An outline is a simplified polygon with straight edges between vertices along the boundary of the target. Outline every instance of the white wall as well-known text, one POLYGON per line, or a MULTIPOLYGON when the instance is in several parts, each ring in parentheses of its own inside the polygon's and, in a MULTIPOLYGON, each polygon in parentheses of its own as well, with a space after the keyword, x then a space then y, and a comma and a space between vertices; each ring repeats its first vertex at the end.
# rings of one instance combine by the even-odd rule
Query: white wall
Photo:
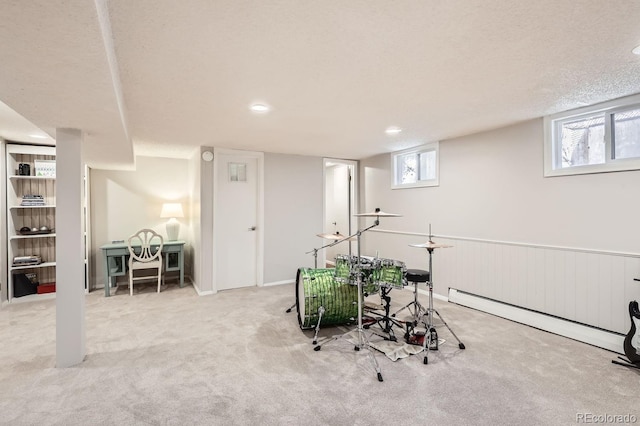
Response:
POLYGON ((430 223, 434 235, 456 237, 440 241, 452 244, 453 248, 437 250, 434 255, 434 279, 436 292, 446 294, 448 286, 596 326, 623 332, 628 320, 622 325, 629 298, 640 297, 640 284, 628 280, 640 276, 640 263, 631 261, 613 262, 607 252, 632 259, 640 253, 639 239, 635 237, 640 200, 635 193, 640 184, 640 171, 543 178, 543 122, 539 119, 496 130, 440 142, 440 187, 390 190, 390 155, 380 155, 361 161, 362 202, 366 212, 378 207, 385 211, 402 214, 403 218, 382 218, 379 228, 392 233, 371 232, 364 235, 364 253, 371 255, 380 250, 380 256, 405 261, 408 267, 428 269, 426 251, 407 246, 424 241, 430 223), (512 267, 522 250, 509 247, 525 247, 532 260, 517 270, 512 267), (588 265, 601 264, 584 271, 580 269, 581 262, 571 262, 566 259, 582 259, 581 252, 589 252, 588 265), (467 241, 475 240, 490 244, 490 250, 478 250, 467 241), (531 297, 519 297, 524 289, 529 289, 531 297), (563 247, 568 254, 556 254, 563 247), (581 313, 596 312, 588 317, 581 313), (625 270, 614 266, 625 264, 625 270), (553 246, 550 253, 544 246, 553 246))
MULTIPOLYGON (((189 180, 189 160, 151 157, 137 157, 135 171, 127 171, 91 170, 91 208, 92 242, 91 255, 93 276, 91 280, 92 288, 103 286, 106 280, 103 255, 99 247, 114 240, 125 240, 141 228, 150 228, 166 237, 165 219, 159 218, 162 204, 169 201, 182 203, 185 217, 179 220, 181 225, 179 238, 191 243, 187 239, 191 235, 190 222, 189 196, 192 185, 189 180)), ((185 264, 186 274, 192 268, 185 264)))
POLYGON ((636 239, 628 237, 630 232, 634 232, 640 207, 640 199, 634 194, 640 183, 640 171, 543 178, 543 126, 541 118, 493 131, 440 142, 440 187, 390 190, 390 161, 388 153, 364 160, 361 166, 363 199, 366 211, 379 206, 386 211, 403 214, 404 218, 384 220, 380 228, 427 233, 430 222, 434 233, 497 240, 630 252, 640 252, 640 245, 636 239))
POLYGON ((276 283, 295 280, 295 275, 299 267, 313 267, 313 255, 304 253, 321 245, 323 240, 316 236, 323 229, 323 158, 304 156, 265 153, 265 261, 264 284, 276 283))

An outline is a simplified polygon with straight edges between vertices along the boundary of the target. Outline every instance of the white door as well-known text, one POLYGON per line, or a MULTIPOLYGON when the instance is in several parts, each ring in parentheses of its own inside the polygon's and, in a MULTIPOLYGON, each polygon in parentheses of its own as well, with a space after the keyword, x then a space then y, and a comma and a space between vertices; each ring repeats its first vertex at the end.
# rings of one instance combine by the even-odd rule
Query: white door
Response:
POLYGON ((217 153, 215 177, 216 181, 214 199, 214 233, 216 265, 216 282, 218 290, 230 289, 257 285, 258 275, 258 158, 250 155, 223 153, 217 153))

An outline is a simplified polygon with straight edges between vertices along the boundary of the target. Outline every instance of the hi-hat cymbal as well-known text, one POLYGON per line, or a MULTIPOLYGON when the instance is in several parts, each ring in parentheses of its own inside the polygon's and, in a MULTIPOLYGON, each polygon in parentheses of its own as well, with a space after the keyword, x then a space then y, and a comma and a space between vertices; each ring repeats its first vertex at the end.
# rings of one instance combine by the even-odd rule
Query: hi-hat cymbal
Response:
POLYGON ((416 244, 412 244, 408 245, 411 247, 422 248, 430 249, 441 248, 449 248, 454 246, 444 244, 440 244, 432 242, 433 241, 428 241, 427 243, 416 244))
POLYGON ((354 216, 361 217, 401 217, 401 215, 399 214, 389 213, 378 210, 377 211, 371 212, 366 213, 354 214, 354 216))
MULTIPOLYGON (((331 240, 342 240, 347 238, 347 236, 339 233, 324 233, 322 234, 317 234, 317 236, 323 238, 331 240)), ((356 237, 352 237, 348 239, 350 240, 354 240, 355 238, 356 237)))

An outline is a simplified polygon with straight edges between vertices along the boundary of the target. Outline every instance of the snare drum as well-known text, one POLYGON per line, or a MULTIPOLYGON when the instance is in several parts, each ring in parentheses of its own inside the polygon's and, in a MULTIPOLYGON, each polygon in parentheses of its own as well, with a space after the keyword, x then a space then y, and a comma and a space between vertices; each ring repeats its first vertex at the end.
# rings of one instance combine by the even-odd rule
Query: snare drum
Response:
POLYGON ((377 285, 384 287, 401 288, 407 285, 405 275, 406 271, 406 267, 404 262, 388 259, 377 259, 377 266, 374 280, 377 285))
POLYGON ((335 271, 331 269, 320 269, 298 268, 296 282, 296 304, 300 329, 307 329, 314 328, 318 322, 319 314, 318 310, 322 306, 324 310, 321 321, 321 325, 341 325, 356 322, 358 313, 357 298, 357 287, 349 284, 340 282, 335 279, 335 271))

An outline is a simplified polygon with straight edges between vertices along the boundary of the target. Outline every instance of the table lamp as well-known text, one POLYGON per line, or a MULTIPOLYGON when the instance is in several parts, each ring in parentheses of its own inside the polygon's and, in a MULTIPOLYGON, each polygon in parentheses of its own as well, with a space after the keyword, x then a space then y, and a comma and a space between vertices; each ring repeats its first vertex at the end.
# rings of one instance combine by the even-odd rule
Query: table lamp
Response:
POLYGON ((160 218, 169 218, 166 224, 166 229, 167 233, 168 241, 174 241, 178 239, 180 224, 176 219, 184 217, 181 203, 164 203, 162 207, 161 214, 160 218))

